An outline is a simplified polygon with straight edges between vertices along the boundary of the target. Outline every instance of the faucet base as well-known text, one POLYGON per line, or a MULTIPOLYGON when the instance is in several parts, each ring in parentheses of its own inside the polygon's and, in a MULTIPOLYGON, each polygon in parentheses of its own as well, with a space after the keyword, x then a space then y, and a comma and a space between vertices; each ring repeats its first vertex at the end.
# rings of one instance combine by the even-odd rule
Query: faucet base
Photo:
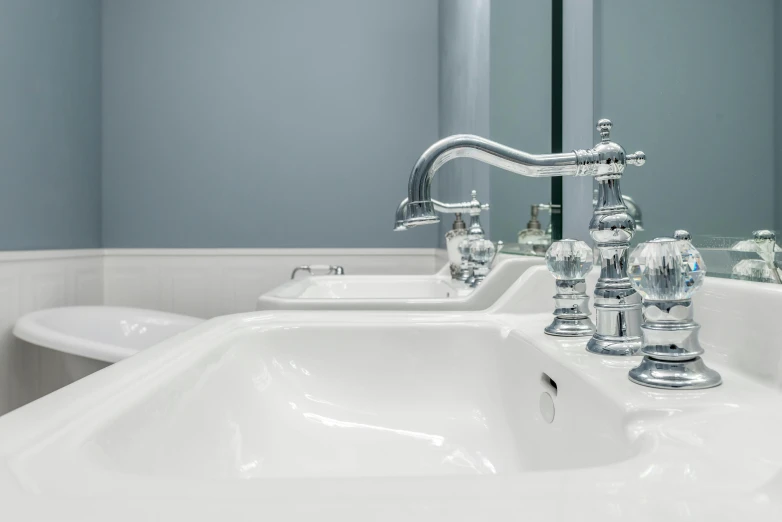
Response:
POLYGON ((617 356, 630 356, 637 355, 643 345, 641 337, 621 337, 607 336, 595 333, 588 343, 586 349, 588 352, 600 355, 617 356))
POLYGON ((544 328, 544 332, 549 335, 566 337, 587 336, 591 336, 595 331, 595 327, 591 320, 587 317, 577 318, 573 318, 555 317, 552 323, 548 326, 544 328))
POLYGON ((649 387, 661 389, 689 389, 693 390, 711 388, 719 385, 723 382, 720 374, 714 370, 706 366, 701 357, 696 357, 686 361, 668 361, 658 360, 645 355, 640 365, 629 372, 629 379, 634 383, 649 387))

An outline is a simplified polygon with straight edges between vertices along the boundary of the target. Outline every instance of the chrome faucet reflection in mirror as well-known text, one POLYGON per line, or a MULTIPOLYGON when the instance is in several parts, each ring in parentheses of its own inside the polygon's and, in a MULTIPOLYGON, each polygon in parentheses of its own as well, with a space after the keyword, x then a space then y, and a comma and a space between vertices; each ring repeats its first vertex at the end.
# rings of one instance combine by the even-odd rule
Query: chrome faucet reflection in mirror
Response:
POLYGON ((642 151, 627 155, 624 148, 610 139, 612 124, 608 119, 602 119, 596 124, 602 140, 590 149, 561 153, 536 155, 527 153, 475 135, 456 135, 445 138, 430 146, 417 161, 411 173, 408 188, 408 216, 404 223, 406 227, 435 223, 439 221, 431 194, 433 179, 439 168, 452 159, 467 157, 528 177, 591 176, 598 182, 597 202, 589 226, 590 234, 595 241, 601 257, 601 273, 595 289, 596 331, 587 346, 588 351, 609 355, 633 355, 641 348, 641 299, 631 284, 627 274, 627 250, 635 230, 635 224, 622 198, 619 182, 627 164, 640 166, 645 163, 645 155, 642 151))
POLYGON ((758 230, 753 233, 753 238, 749 240, 742 240, 732 246, 731 251, 755 254, 757 258, 742 259, 737 261, 732 269, 731 277, 737 279, 782 284, 782 273, 777 258, 782 249, 776 242, 776 234, 770 230, 758 230))
MULTIPOLYGON (((489 203, 481 204, 477 197, 477 191, 472 190, 470 201, 455 203, 444 203, 436 200, 432 200, 435 210, 440 213, 455 213, 455 219, 451 229, 445 234, 447 251, 450 265, 450 272, 453 279, 468 283, 473 275, 473 265, 469 255, 470 244, 466 244, 464 253, 460 247, 464 240, 469 238, 473 241, 484 238, 485 234, 480 222, 480 211, 491 209, 489 203), (463 213, 470 213, 469 229, 462 218, 463 213)), ((404 198, 397 207, 394 231, 407 231, 406 221, 408 216, 408 198, 404 198)))

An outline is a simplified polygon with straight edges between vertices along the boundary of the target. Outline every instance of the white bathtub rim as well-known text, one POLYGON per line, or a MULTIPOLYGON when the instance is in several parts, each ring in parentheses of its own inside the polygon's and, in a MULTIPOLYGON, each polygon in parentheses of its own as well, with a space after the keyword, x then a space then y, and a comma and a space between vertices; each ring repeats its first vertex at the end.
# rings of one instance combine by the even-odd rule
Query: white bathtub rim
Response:
POLYGON ((41 323, 41 319, 65 309, 83 309, 84 314, 114 312, 118 314, 133 316, 143 315, 148 316, 152 315, 162 319, 168 319, 188 327, 181 330, 183 331, 202 323, 205 320, 189 316, 147 309, 127 307, 94 305, 96 306, 74 306, 43 309, 27 314, 16 321, 13 330, 14 336, 29 343, 65 353, 109 363, 115 363, 138 353, 140 349, 135 347, 123 346, 113 343, 99 341, 70 333, 65 333, 41 323))

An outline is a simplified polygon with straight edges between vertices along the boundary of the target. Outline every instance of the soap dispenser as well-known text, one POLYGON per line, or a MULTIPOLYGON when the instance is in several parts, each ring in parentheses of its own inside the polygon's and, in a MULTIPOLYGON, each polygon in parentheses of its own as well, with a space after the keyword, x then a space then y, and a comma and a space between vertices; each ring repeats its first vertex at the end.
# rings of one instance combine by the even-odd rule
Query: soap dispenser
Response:
POLYGON ((550 227, 544 230, 538 218, 539 210, 551 210, 552 205, 542 204, 531 205, 531 213, 530 218, 525 229, 518 232, 518 243, 529 250, 529 254, 543 255, 551 244, 551 232, 550 227))
POLYGON ((462 213, 456 213, 452 228, 445 234, 446 242, 446 248, 450 265, 450 271, 452 278, 457 279, 461 272, 461 263, 462 255, 459 249, 460 243, 467 237, 467 228, 465 223, 462 219, 462 213))

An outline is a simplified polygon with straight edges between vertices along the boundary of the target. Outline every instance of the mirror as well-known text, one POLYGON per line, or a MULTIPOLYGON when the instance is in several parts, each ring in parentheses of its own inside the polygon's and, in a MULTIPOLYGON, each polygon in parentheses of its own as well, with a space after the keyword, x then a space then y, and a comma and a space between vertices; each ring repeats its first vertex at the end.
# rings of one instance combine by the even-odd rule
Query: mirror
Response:
POLYGON ((774 0, 756 0, 750 5, 732 0, 656 0, 594 0, 594 114, 621 123, 622 135, 649 155, 645 168, 626 172, 622 179, 622 190, 642 212, 644 230, 635 234, 634 243, 672 234, 678 228, 691 232, 695 246, 701 249, 711 275, 740 277, 732 271, 737 263, 751 258, 766 266, 752 238, 753 231, 782 229, 782 162, 775 161, 775 153, 782 145, 782 6, 774 0))
MULTIPOLYGON (((532 153, 552 153, 552 51, 552 2, 519 2, 515 0, 491 0, 490 139, 532 153)), ((544 207, 539 209, 535 225, 532 213, 532 205, 548 205, 552 202, 551 179, 522 177, 497 168, 491 168, 490 184, 493 209, 490 220, 492 238, 509 243, 522 243, 529 246, 518 250, 531 253, 533 244, 539 253, 547 248, 550 240, 546 230, 551 222, 550 212, 544 207)), ((510 245, 505 247, 509 251, 514 247, 510 245)))
MULTIPOLYGON (((440 0, 440 137, 461 133, 473 133, 531 153, 546 153, 552 150, 552 6, 558 2, 519 2, 515 0, 440 0)), ((493 241, 501 240, 507 244, 503 252, 520 253, 515 245, 531 218, 531 205, 552 203, 551 180, 524 177, 472 160, 460 160, 447 163, 439 172, 436 184, 437 198, 447 202, 466 201, 474 188, 480 201, 489 201, 492 209, 481 218, 484 229, 493 241)), ((550 223, 549 212, 543 208, 539 212, 540 229, 532 240, 544 236, 550 223)), ((444 215, 440 225, 441 239, 451 226, 453 219, 444 215)))

